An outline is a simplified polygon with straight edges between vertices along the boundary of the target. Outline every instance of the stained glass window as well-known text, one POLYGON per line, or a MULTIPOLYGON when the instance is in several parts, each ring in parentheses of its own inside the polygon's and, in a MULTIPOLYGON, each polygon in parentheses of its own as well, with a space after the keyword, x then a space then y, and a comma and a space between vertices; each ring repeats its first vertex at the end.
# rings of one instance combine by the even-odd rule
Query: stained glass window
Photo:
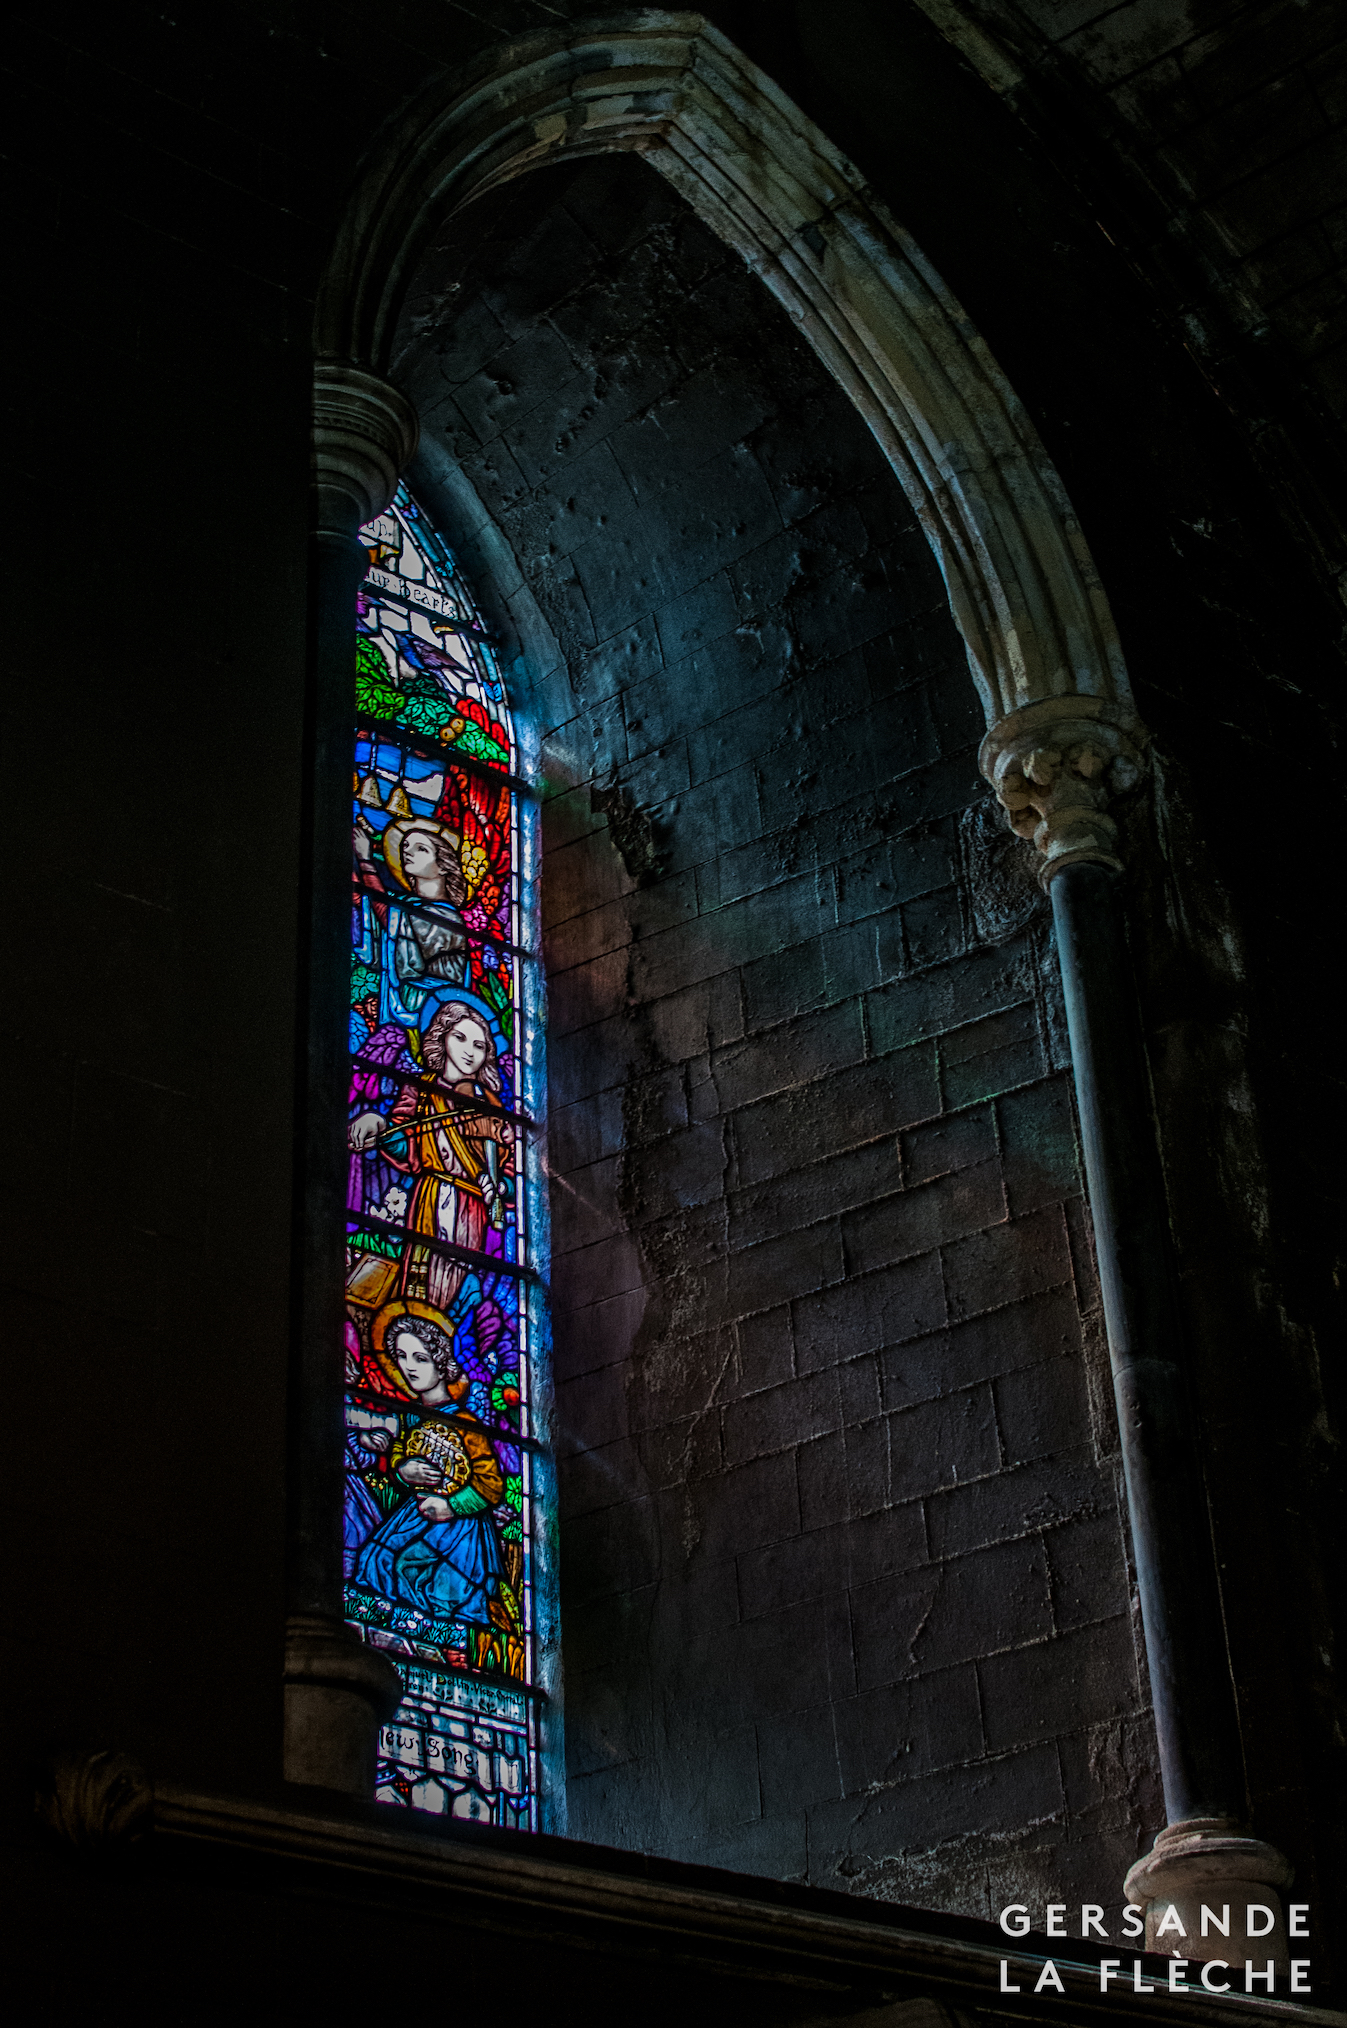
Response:
POLYGON ((541 1708, 546 1701, 551 1614, 545 1539, 549 1515, 544 1312, 533 1132, 541 1095, 534 1027, 529 885, 531 805, 493 648, 453 557, 404 487, 388 511, 361 532, 372 560, 359 600, 354 757, 350 1122, 346 1284, 345 1589, 347 1620, 396 1664, 406 1694, 380 1741, 377 1799, 454 1817, 525 1830, 539 1828, 541 1708))

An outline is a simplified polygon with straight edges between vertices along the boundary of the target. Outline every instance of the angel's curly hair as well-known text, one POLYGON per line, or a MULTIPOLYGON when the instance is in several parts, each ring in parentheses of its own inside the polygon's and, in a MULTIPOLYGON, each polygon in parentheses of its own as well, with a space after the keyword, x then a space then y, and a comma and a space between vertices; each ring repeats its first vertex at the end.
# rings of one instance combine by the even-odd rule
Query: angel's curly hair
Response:
POLYGON ((444 1382, 450 1386, 462 1378, 462 1369, 454 1355, 452 1343, 446 1332, 430 1320, 408 1314, 397 1319, 389 1333, 394 1342, 393 1350, 396 1357, 396 1343, 403 1335, 411 1335, 422 1345, 444 1382))
POLYGON ((423 1059, 436 1074, 444 1073, 447 1055, 446 1043, 448 1034, 461 1020, 469 1019, 482 1030, 486 1044, 487 1054, 477 1074, 478 1079, 485 1089, 497 1095, 501 1092, 501 1078, 495 1045, 486 1017, 477 1009, 460 1001, 449 1001, 441 1006, 428 1025, 422 1040, 423 1059))

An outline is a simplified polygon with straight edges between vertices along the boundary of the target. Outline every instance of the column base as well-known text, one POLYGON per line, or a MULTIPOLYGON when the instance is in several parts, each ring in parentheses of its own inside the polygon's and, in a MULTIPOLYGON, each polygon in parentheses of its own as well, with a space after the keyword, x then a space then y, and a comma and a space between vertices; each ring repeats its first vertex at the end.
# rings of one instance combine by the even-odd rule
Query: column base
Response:
POLYGON ((1239 1969, 1250 1959, 1260 1974, 1271 1960, 1280 1977, 1289 1971, 1289 1950, 1280 1891, 1290 1886, 1294 1872, 1279 1850, 1241 1832, 1234 1819, 1196 1818, 1170 1824, 1158 1835, 1152 1852, 1134 1864, 1125 1878, 1127 1900, 1145 1909, 1145 1949, 1158 1954, 1201 1962, 1221 1959, 1239 1969), (1223 1935, 1211 1918, 1228 1921, 1229 1936, 1223 1935), (1202 1908, 1209 1910, 1206 1937, 1202 1933, 1202 1908), (1255 1930, 1248 1928, 1248 1912, 1252 1906, 1255 1930))
POLYGON ((364 1646, 342 1622, 319 1615, 297 1615, 287 1622, 284 1680, 285 1685, 283 1771, 287 1781, 365 1796, 373 1796, 379 1725, 391 1718, 402 1696, 401 1680, 391 1661, 376 1650, 364 1646))

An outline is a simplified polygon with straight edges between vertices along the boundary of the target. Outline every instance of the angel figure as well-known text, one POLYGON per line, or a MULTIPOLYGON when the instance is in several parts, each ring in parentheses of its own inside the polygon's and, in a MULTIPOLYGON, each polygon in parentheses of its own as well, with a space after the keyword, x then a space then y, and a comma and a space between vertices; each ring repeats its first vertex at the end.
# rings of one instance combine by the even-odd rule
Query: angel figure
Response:
MULTIPOLYGON (((500 1106, 501 1079, 495 1044, 484 1014, 465 1001, 449 1000, 433 1016, 422 1039, 422 1057, 435 1083, 406 1084, 387 1116, 371 1110, 352 1122, 351 1145, 358 1149, 379 1143, 391 1161, 408 1169, 415 1178, 405 1229, 480 1255, 485 1253, 488 1229, 502 1230, 509 1183, 506 1172, 513 1143, 513 1128, 500 1106)), ((400 1294, 447 1313, 469 1269, 468 1264, 413 1241, 404 1248, 400 1294)))
POLYGON ((408 898, 399 901, 383 886, 373 860, 374 833, 363 813, 357 815, 353 836, 357 879, 365 921, 357 944, 375 960, 380 976, 379 1020, 415 1027, 428 997, 443 984, 466 986, 470 977, 470 953, 461 909, 468 894, 460 857, 460 837, 434 818, 397 818, 383 831, 383 860, 394 883, 408 898))
POLYGON ((364 1448, 384 1459, 397 1506, 358 1550, 352 1574, 355 1583, 389 1600, 421 1609, 433 1615, 487 1627, 513 1620, 502 1594, 502 1559, 492 1509, 502 1501, 504 1485, 500 1464, 483 1429, 458 1409, 469 1382, 454 1357, 450 1336, 423 1304, 394 1303, 384 1315, 385 1343, 416 1410, 399 1412, 397 1434, 380 1427, 361 1434, 364 1448))

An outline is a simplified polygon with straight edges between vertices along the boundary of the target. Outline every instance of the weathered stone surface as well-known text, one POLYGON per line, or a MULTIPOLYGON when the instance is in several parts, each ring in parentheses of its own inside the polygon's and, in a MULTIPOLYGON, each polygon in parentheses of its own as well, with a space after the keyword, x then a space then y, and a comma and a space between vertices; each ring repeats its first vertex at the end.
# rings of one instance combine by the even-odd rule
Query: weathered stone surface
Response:
MULTIPOLYGON (((516 601, 550 777, 543 881, 553 1027, 553 1217, 566 1625, 621 1611, 642 1635, 566 1633, 573 1830, 792 1874, 807 1840, 809 1878, 899 1895, 920 1891, 924 1851, 952 1837, 1005 1832, 1062 1809, 1056 1776, 989 1756, 1140 1711, 1116 1487, 1091 1448, 1080 1311, 1065 1210, 1080 1194, 1070 1096, 1054 1058, 1053 978, 1040 892, 1011 831, 987 832, 975 757, 981 723, 961 648, 901 496, 856 418, 738 267, 634 164, 547 173, 548 202, 489 199, 494 227, 461 254, 455 228, 411 296, 408 330, 452 271, 457 306, 441 337, 410 338, 401 369, 502 531, 556 641, 531 633, 516 601), (524 479, 508 497, 477 484, 477 459, 502 434, 524 479), (1126 1672, 1094 1661, 1095 1622, 1124 1626, 1126 1672), (485 303, 508 338, 483 355, 485 303)), ((1134 1847, 1111 1826, 1081 1863, 1107 1904, 1134 1847)), ((987 1909, 986 1872, 947 1866, 950 1906, 987 1909)))

